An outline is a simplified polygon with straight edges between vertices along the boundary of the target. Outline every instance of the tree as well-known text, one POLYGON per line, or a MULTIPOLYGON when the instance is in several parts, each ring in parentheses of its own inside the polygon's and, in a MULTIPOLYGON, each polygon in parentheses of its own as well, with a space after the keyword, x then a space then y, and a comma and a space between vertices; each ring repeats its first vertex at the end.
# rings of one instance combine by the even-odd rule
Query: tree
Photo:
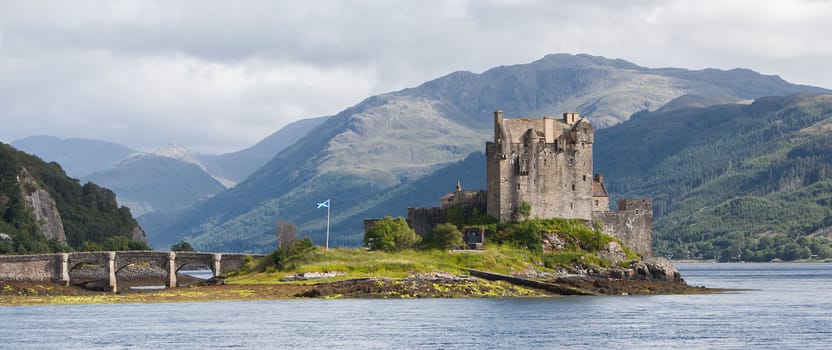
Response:
POLYGON ((184 241, 181 241, 171 246, 170 250, 173 251, 190 252, 194 251, 193 247, 188 242, 184 241))
POLYGON ((96 251, 100 251, 104 250, 102 246, 99 244, 94 242, 88 241, 84 241, 81 247, 81 251, 88 252, 96 251))
POLYGON ((433 230, 428 240, 429 242, 429 246, 441 249, 455 249, 463 246, 464 244, 462 232, 452 223, 443 223, 436 226, 433 230))
POLYGON ((277 247, 278 250, 285 248, 290 248, 297 242, 298 238, 298 231, 294 223, 289 222, 280 220, 276 225, 276 230, 275 232, 278 246, 277 247))
POLYGON ((370 229, 365 233, 364 240, 364 246, 370 250, 398 251, 412 247, 422 239, 417 235, 413 229, 409 227, 405 219, 398 217, 394 219, 386 215, 383 219, 376 221, 370 229))
POLYGON ((294 269, 306 262, 317 248, 316 247, 310 238, 306 237, 300 240, 296 240, 287 245, 283 245, 276 251, 270 255, 277 266, 279 270, 285 271, 294 269))
POLYGON ((130 250, 129 244, 130 238, 123 236, 113 236, 106 239, 103 246, 104 249, 110 251, 125 251, 130 250))

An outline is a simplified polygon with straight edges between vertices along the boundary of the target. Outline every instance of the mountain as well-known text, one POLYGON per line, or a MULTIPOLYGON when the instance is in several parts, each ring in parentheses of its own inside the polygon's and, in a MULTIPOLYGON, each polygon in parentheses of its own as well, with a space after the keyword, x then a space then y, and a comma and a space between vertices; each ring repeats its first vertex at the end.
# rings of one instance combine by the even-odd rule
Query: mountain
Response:
MULTIPOLYGON (((141 219, 152 244, 163 247, 184 238, 203 250, 267 251, 274 246, 273 232, 276 219, 294 221, 305 234, 322 243, 327 217, 313 208, 316 202, 332 197, 332 237, 361 237, 362 222, 356 218, 369 215, 368 211, 386 202, 388 210, 415 205, 404 195, 398 204, 384 201, 397 190, 451 163, 459 162, 472 152, 481 151, 492 133, 492 112, 500 107, 509 117, 557 115, 565 111, 576 111, 587 116, 598 129, 620 123, 636 112, 655 110, 682 95, 720 96, 731 100, 752 99, 767 95, 783 95, 798 92, 824 92, 824 89, 791 84, 775 76, 765 76, 744 69, 692 71, 677 69, 649 69, 624 61, 584 55, 548 55, 533 63, 493 68, 483 73, 457 72, 412 88, 371 97, 329 118, 235 187, 170 216, 161 215, 141 219)), ((450 191, 456 179, 448 179, 450 191)), ((359 240, 352 240, 349 245, 361 244, 359 240)))
POLYGON ((119 203, 128 207, 138 216, 153 212, 168 212, 183 208, 199 200, 205 199, 225 189, 224 184, 230 184, 229 180, 212 176, 193 154, 182 145, 172 144, 150 153, 136 153, 112 167, 84 177, 81 179, 111 188, 118 196, 119 203))
POLYGON ((832 173, 832 95, 797 94, 792 96, 759 98, 750 105, 736 104, 684 108, 662 112, 644 113, 624 124, 597 131, 595 142, 595 171, 604 174, 608 192, 619 197, 652 197, 654 205, 655 253, 683 258, 766 261, 776 258, 790 260, 812 256, 832 257, 832 243, 824 237, 832 237, 832 173))
POLYGON ((46 163, 36 157, 17 150, 9 145, 0 143, 0 231, 9 235, 10 239, 0 239, 0 253, 45 253, 65 250, 69 247, 79 249, 90 243, 100 245, 117 236, 127 241, 139 242, 139 246, 144 246, 144 233, 133 218, 128 207, 118 207, 112 191, 90 183, 82 186, 78 181, 68 177, 58 163, 46 163))
POLYGON ((250 147, 236 152, 216 156, 210 155, 195 155, 181 145, 174 143, 150 153, 138 152, 127 147, 102 141, 81 139, 63 139, 47 136, 28 137, 14 142, 36 155, 54 161, 74 170, 73 176, 110 187, 118 194, 119 203, 129 207, 138 216, 157 211, 167 212, 185 207, 196 201, 205 199, 229 187, 233 186, 272 158, 284 148, 300 139, 310 130, 325 121, 326 117, 301 120, 290 124, 250 147))
POLYGON ((70 177, 79 178, 110 167, 114 164, 137 151, 123 145, 97 140, 75 138, 63 139, 51 136, 32 136, 11 142, 11 145, 17 149, 35 155, 48 162, 58 162, 70 177))
MULTIPOLYGON (((674 99, 655 111, 656 112, 666 112, 685 108, 698 107, 704 107, 723 104, 729 104, 733 103, 738 104, 748 104, 754 101, 752 100, 745 100, 723 96, 704 96, 692 94, 687 94, 674 99)), ((645 113, 649 111, 641 111, 640 113, 645 113)))
POLYGON ((329 117, 320 117, 301 120, 288 124, 251 147, 235 152, 219 155, 198 155, 199 161, 207 166, 209 172, 228 179, 236 183, 241 181, 270 160, 282 150, 296 142, 310 131, 325 121, 329 117))

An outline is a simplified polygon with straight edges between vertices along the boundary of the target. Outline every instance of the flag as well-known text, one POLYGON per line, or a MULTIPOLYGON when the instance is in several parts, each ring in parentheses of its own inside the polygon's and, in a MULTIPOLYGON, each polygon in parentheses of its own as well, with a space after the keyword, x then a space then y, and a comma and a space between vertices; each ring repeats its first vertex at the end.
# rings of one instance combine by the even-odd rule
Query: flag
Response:
POLYGON ((317 208, 329 208, 330 204, 330 200, 328 198, 326 201, 319 203, 317 203, 317 208))

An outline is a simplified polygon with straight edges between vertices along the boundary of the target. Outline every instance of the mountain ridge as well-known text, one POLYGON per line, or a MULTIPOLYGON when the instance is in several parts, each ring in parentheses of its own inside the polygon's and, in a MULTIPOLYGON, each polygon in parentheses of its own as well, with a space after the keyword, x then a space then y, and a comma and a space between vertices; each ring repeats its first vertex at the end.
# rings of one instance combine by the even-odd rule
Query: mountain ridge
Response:
MULTIPOLYGON (((482 73, 456 72, 407 89, 370 97, 330 118, 310 132, 309 136, 290 146, 236 187, 184 210, 171 219, 147 220, 149 238, 161 245, 184 238, 204 249, 233 249, 249 251, 264 251, 272 246, 274 219, 290 220, 313 232, 313 238, 320 239, 322 220, 305 206, 327 198, 342 203, 347 210, 333 216, 333 230, 345 236, 354 236, 361 231, 361 223, 354 219, 377 204, 381 193, 407 184, 438 169, 441 165, 462 160, 472 152, 481 151, 491 132, 491 113, 498 108, 507 111, 509 117, 557 115, 565 111, 578 111, 587 116, 598 129, 619 123, 639 111, 657 109, 673 99, 686 94, 712 95, 739 98, 757 90, 732 91, 732 84, 707 82, 711 74, 737 74, 718 70, 692 74, 697 80, 683 80, 623 61, 585 55, 553 55, 529 64, 495 67, 482 73), (225 244, 223 240, 234 238, 234 244, 225 244)), ((820 88, 804 88, 757 74, 767 87, 761 90, 787 94, 804 91, 828 91, 820 88)))

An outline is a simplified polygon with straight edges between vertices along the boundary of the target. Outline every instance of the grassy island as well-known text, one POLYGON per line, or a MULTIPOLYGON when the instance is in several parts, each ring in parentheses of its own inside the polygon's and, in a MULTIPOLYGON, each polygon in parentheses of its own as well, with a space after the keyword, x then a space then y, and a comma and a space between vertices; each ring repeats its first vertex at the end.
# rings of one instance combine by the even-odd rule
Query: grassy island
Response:
POLYGON ((310 240, 287 240, 279 250, 262 258, 248 260, 241 270, 230 273, 224 280, 210 284, 194 279, 180 278, 180 288, 148 291, 131 291, 130 286, 152 283, 152 281, 119 281, 124 289, 116 294, 84 290, 79 288, 29 283, 0 283, 0 301, 3 305, 195 301, 303 298, 409 298, 432 297, 537 297, 567 294, 601 295, 688 293, 702 293, 710 290, 687 286, 670 263, 663 259, 643 258, 631 252, 616 239, 569 220, 549 219, 488 226, 489 244, 482 250, 454 250, 435 248, 441 245, 427 237, 420 248, 393 247, 389 249, 347 248, 326 249, 312 245, 310 240))

